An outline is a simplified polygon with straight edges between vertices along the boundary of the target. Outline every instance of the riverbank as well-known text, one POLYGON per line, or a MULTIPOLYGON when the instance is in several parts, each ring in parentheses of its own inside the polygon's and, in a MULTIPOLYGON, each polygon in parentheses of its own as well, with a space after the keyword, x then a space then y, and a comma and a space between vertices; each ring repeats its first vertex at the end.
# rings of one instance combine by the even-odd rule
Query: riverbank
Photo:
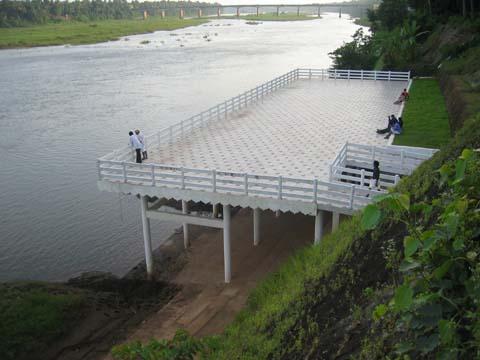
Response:
POLYGON ((123 36, 154 32, 162 30, 169 31, 187 27, 200 25, 209 21, 208 19, 181 19, 174 17, 163 18, 157 17, 151 17, 146 20, 135 19, 129 20, 108 20, 89 22, 65 22, 25 27, 4 28, 0 28, 0 49, 36 47, 41 46, 90 44, 117 40, 123 36))

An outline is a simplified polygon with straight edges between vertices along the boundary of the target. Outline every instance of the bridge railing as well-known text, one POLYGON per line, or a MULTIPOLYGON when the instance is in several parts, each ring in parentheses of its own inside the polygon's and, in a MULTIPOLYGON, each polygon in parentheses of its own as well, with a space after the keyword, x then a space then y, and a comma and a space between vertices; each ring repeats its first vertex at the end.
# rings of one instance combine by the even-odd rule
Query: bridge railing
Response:
POLYGON ((282 200, 295 200, 315 203, 321 207, 344 209, 351 212, 364 206, 370 202, 373 196, 380 194, 381 192, 348 184, 326 182, 315 179, 307 179, 265 175, 241 173, 211 169, 188 168, 170 165, 154 164, 138 164, 133 162, 125 161, 99 159, 97 165, 99 180, 124 183, 152 187, 160 187, 185 190, 196 190, 224 194, 245 195, 282 200))

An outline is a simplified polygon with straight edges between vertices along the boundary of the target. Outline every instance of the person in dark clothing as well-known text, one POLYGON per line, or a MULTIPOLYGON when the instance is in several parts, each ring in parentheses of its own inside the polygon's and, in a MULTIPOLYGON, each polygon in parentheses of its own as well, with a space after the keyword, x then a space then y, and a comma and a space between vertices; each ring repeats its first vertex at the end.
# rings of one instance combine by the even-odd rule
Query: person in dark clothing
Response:
POLYGON ((373 175, 370 181, 370 185, 369 188, 372 189, 379 189, 380 170, 379 165, 379 161, 376 161, 376 159, 373 163, 373 175))
POLYGON ((136 163, 142 163, 142 152, 143 146, 140 142, 135 134, 131 131, 129 133, 129 143, 133 150, 134 149, 136 153, 136 163))
POLYGON ((388 121, 387 128, 383 129, 378 129, 375 131, 379 134, 381 134, 390 133, 391 129, 397 120, 396 119, 394 115, 390 115, 392 116, 388 116, 388 121))

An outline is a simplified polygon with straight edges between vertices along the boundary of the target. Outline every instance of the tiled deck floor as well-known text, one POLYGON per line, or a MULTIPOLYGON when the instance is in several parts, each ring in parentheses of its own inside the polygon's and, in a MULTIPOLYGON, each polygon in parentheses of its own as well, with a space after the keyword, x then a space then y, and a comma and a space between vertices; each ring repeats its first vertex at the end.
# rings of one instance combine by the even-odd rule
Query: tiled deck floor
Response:
POLYGON ((388 114, 398 114, 400 106, 393 103, 408 83, 395 81, 327 80, 314 79, 310 80, 299 80, 265 97, 263 102, 250 105, 225 119, 210 122, 208 126, 186 134, 183 140, 177 140, 168 146, 164 143, 159 152, 157 148, 150 149, 150 162, 188 167, 223 170, 253 174, 310 178, 316 177, 321 180, 327 180, 329 165, 346 141, 371 145, 386 145, 387 141, 384 137, 376 134, 375 129, 385 127, 388 114))

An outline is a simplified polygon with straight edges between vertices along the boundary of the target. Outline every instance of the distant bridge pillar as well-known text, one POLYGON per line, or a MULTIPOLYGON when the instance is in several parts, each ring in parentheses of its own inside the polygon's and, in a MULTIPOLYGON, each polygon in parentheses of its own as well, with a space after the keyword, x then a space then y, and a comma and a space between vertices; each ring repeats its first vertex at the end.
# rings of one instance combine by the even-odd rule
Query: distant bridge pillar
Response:
POLYGON ((239 17, 240 17, 240 7, 237 7, 236 12, 236 16, 239 17))
POLYGON ((343 9, 339 8, 339 18, 343 17, 342 16, 342 10, 343 9))
POLYGON ((317 10, 318 12, 317 13, 317 17, 319 17, 320 19, 321 15, 321 10, 320 5, 317 10))
POLYGON ((220 17, 221 15, 221 9, 219 6, 217 9, 217 17, 220 17))
POLYGON ((300 7, 297 7, 297 17, 301 16, 300 15, 300 7))
POLYGON ((198 17, 201 18, 202 16, 202 10, 200 7, 198 10, 198 17))
POLYGON ((256 15, 258 18, 259 14, 259 8, 257 5, 256 10, 256 15))
POLYGON ((231 205, 223 205, 223 229, 224 251, 224 267, 225 283, 229 283, 231 279, 231 205))
MULTIPOLYGON (((184 243, 184 247, 185 249, 188 248, 189 244, 189 227, 188 223, 183 223, 183 231, 184 243)), ((182 213, 184 214, 188 214, 188 202, 184 200, 182 200, 182 213)))
POLYGON ((336 230, 338 228, 340 220, 340 213, 336 212, 332 212, 332 232, 336 230))
POLYGON ((253 211, 253 217, 254 237, 254 246, 256 246, 259 244, 260 240, 260 209, 258 208, 254 208, 253 211))
POLYGON ((278 17, 280 12, 280 8, 278 5, 276 8, 276 14, 278 17))
POLYGON ((184 9, 182 8, 180 8, 179 13, 179 18, 182 19, 184 18, 184 9))
POLYGON ((165 17, 165 10, 161 10, 160 15, 161 19, 164 19, 165 17))

